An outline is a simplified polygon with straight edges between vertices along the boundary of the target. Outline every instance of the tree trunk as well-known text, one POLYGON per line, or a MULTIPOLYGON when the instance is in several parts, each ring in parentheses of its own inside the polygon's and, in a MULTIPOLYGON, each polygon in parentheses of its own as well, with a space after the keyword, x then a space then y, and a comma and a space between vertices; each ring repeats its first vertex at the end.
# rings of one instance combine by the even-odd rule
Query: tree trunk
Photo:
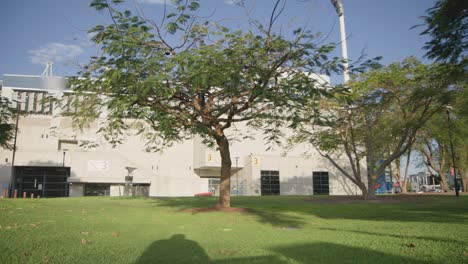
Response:
MULTIPOLYGON (((394 161, 395 165, 395 167, 391 167, 393 162, 389 164, 390 170, 392 173, 392 177, 393 175, 396 179, 399 185, 400 189, 402 188, 402 184, 403 178, 401 172, 401 162, 400 158, 396 158, 394 161)), ((393 192, 396 193, 396 189, 397 188, 393 187, 393 192)), ((403 190, 400 191, 403 192, 403 190)))
POLYGON ((446 177, 445 178, 445 173, 441 170, 439 170, 435 172, 439 173, 438 174, 440 178, 440 182, 441 188, 443 192, 448 192, 449 190, 446 177))
POLYGON ((401 187, 402 191, 402 193, 407 193, 407 189, 408 183, 410 161, 411 157, 411 153, 412 149, 411 148, 408 150, 405 167, 405 171, 402 182, 400 182, 401 187))
POLYGON ((361 191, 362 192, 362 196, 366 201, 368 198, 368 190, 366 185, 361 181, 360 181, 357 183, 356 184, 361 191))
POLYGON ((400 185, 402 193, 407 193, 407 185, 408 181, 406 178, 404 179, 400 182, 400 185))
POLYGON ((442 181, 442 179, 440 182, 441 188, 443 191, 444 192, 448 192, 448 186, 446 181, 442 181))
POLYGON ((224 134, 218 138, 216 140, 220 152, 221 160, 221 170, 219 190, 220 190, 219 198, 219 202, 218 206, 222 208, 230 208, 230 186, 231 166, 232 164, 230 156, 229 144, 228 140, 224 134))
POLYGON ((376 180, 375 176, 372 174, 368 174, 368 177, 367 181, 368 183, 367 188, 366 195, 363 195, 365 200, 371 200, 375 199, 375 189, 374 187, 376 180))
POLYGON ((462 168, 459 169, 460 174, 462 179, 463 191, 466 192, 468 191, 468 172, 464 170, 466 169, 462 167, 462 168))
POLYGON ((376 199, 374 184, 372 184, 372 185, 368 187, 367 192, 367 193, 364 197, 364 199, 368 200, 372 200, 376 199))

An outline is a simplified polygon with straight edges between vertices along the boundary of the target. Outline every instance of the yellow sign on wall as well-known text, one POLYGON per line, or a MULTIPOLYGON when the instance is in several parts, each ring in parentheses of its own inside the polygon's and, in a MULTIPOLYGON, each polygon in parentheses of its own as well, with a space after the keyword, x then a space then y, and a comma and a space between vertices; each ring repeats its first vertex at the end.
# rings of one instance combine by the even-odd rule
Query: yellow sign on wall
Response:
POLYGON ((260 163, 260 159, 257 157, 252 157, 252 164, 255 165, 259 165, 260 163))

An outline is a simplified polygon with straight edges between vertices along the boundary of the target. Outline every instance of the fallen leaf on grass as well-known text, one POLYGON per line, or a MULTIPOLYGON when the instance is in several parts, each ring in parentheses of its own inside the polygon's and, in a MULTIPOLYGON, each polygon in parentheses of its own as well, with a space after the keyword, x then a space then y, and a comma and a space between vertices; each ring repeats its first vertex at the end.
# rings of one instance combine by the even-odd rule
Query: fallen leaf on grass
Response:
POLYGON ((408 243, 410 244, 406 244, 406 246, 412 248, 416 247, 417 246, 413 243, 408 243))
POLYGON ((81 231, 80 234, 85 235, 87 235, 91 232, 87 231, 81 231))
POLYGON ((119 237, 120 235, 120 233, 118 232, 112 232, 112 236, 115 237, 119 237))
POLYGON ((31 255, 31 253, 29 252, 23 252, 22 255, 26 257, 31 255))
POLYGON ((51 259, 50 257, 46 256, 44 256, 43 259, 44 263, 49 263, 51 259))
POLYGON ((468 256, 468 252, 465 251, 463 254, 464 256, 468 256))
POLYGON ((81 240, 81 244, 84 244, 82 245, 87 244, 91 243, 91 241, 90 240, 82 239, 81 240))
POLYGON ((30 226, 32 227, 36 227, 36 229, 39 225, 39 222, 38 224, 34 223, 31 223, 30 226))

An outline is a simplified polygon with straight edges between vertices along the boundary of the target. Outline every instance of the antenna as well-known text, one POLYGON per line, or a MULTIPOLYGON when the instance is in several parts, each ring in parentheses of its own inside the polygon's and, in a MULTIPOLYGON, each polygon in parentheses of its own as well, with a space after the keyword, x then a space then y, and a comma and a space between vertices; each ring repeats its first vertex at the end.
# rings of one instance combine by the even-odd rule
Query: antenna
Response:
POLYGON ((42 74, 44 76, 53 76, 53 63, 49 61, 49 62, 46 63, 46 66, 42 74))

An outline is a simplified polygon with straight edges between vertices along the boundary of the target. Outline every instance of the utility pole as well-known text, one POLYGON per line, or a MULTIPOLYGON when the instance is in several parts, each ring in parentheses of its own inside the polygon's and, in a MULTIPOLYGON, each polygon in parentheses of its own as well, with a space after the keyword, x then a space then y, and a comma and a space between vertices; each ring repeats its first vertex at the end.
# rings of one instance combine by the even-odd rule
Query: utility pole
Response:
POLYGON ((16 152, 17 138, 18 132, 18 128, 20 112, 20 104, 22 103, 17 100, 11 100, 15 102, 16 102, 16 114, 15 131, 13 147, 12 160, 11 166, 10 181, 10 197, 14 196, 13 195, 14 190, 15 186, 14 181, 14 168, 16 152))
POLYGON ((236 196, 238 196, 239 192, 238 193, 239 188, 238 181, 238 163, 239 157, 235 157, 236 163, 236 196))
POLYGON ((341 0, 331 0, 339 17, 340 30, 341 40, 342 53, 343 67, 344 83, 348 82, 350 78, 349 73, 348 57, 347 46, 346 33, 345 28, 344 9, 341 0))

